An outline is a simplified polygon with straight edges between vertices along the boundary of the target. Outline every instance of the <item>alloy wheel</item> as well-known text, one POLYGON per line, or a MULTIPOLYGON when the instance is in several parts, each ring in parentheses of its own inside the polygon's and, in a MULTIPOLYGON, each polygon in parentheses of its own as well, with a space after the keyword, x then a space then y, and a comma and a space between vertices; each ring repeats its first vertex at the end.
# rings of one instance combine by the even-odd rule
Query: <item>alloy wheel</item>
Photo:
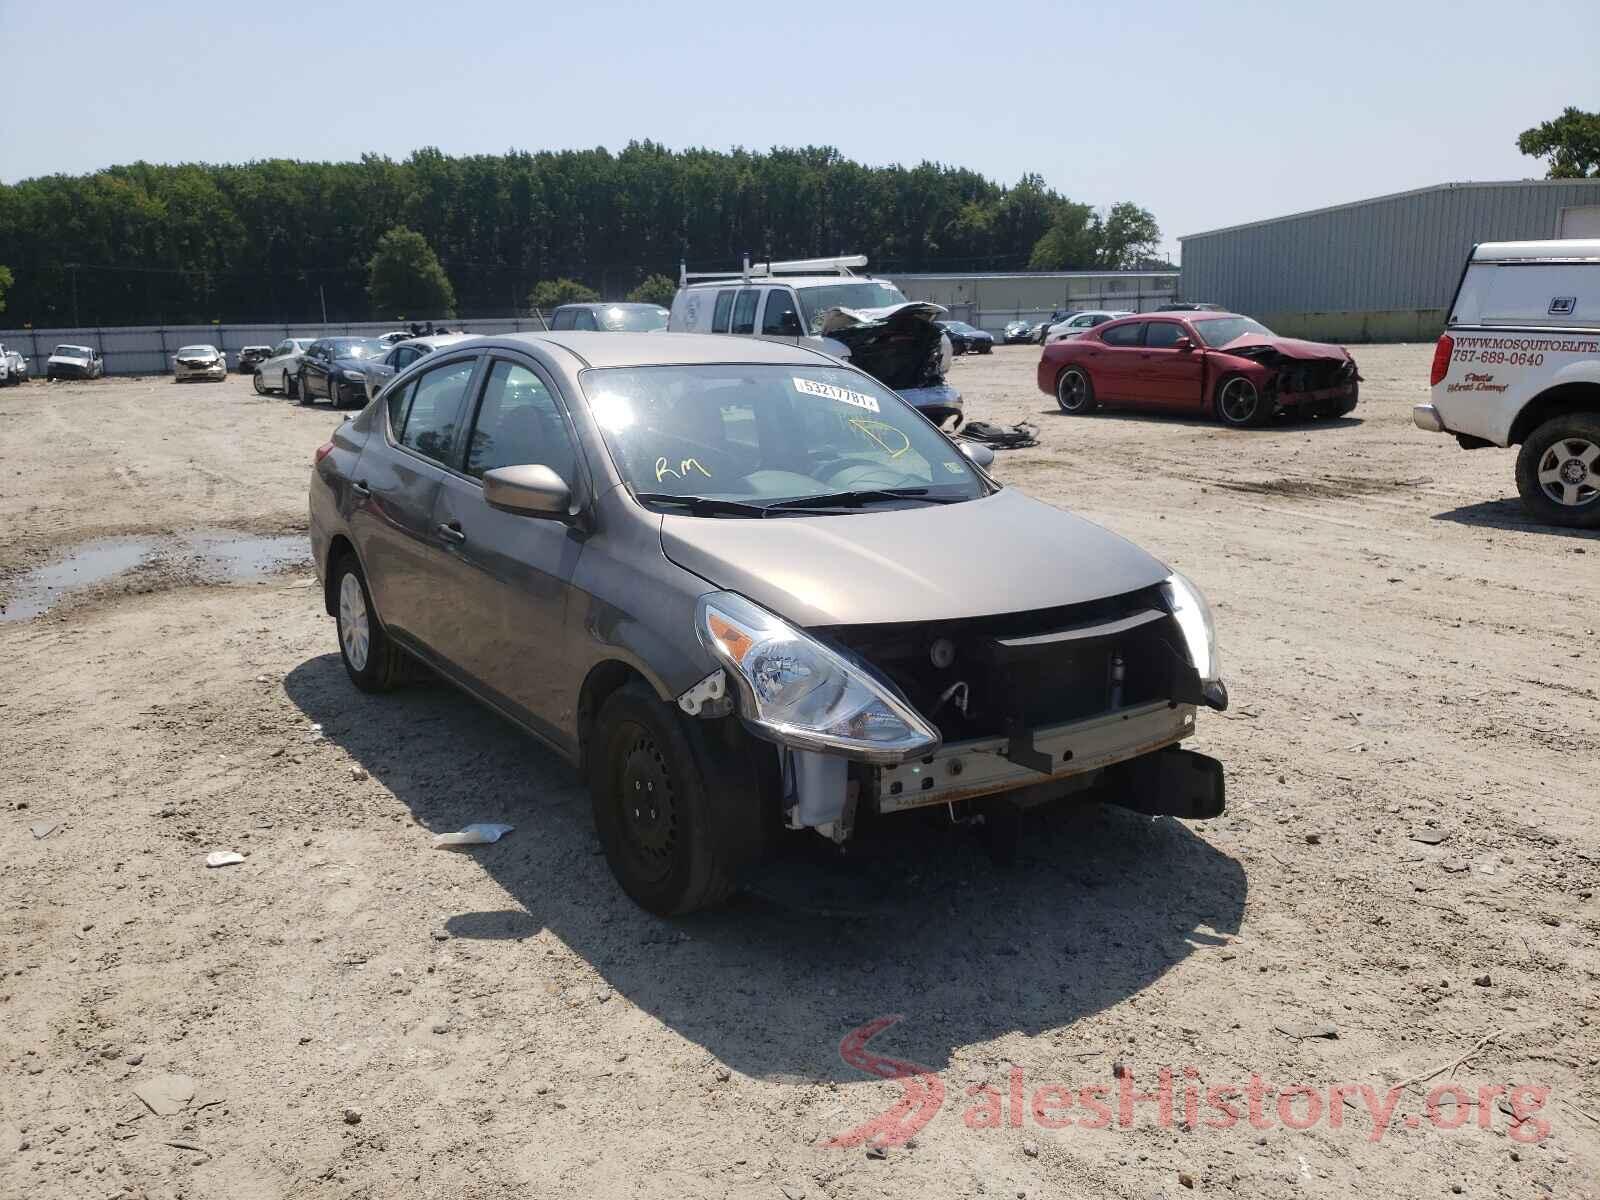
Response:
POLYGON ((1088 399, 1088 381, 1083 372, 1076 368, 1070 368, 1062 374, 1058 386, 1058 404, 1064 412, 1073 413, 1081 412, 1086 407, 1088 399))
POLYGON ((1584 507, 1600 500, 1600 446, 1582 437, 1562 438, 1551 444, 1540 458, 1537 470, 1538 484, 1550 501, 1567 507, 1584 507))
POLYGON ((1248 379, 1237 377, 1225 383, 1218 397, 1218 406, 1224 419, 1230 424, 1248 425, 1256 418, 1260 401, 1255 387, 1248 379))

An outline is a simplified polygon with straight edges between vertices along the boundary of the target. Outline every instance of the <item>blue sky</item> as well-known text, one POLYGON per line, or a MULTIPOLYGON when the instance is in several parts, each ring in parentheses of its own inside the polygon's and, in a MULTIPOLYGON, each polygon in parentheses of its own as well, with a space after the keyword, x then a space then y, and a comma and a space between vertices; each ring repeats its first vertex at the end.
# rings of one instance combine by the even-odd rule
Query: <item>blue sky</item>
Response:
POLYGON ((238 161, 267 156, 344 160, 369 151, 400 157, 422 144, 457 153, 609 146, 647 137, 675 148, 828 144, 870 164, 941 159, 1008 182, 1034 170, 1069 197, 1099 205, 1129 198, 1154 211, 1171 248, 1179 234, 1450 180, 1534 177, 1543 170, 1514 149, 1515 134, 1570 104, 1600 109, 1600 3, 1403 4, 1031 3, 769 4, 676 3, 338 2, 294 8, 89 0, 70 5, 0 0, 0 43, 9 49, 0 84, 0 181, 133 161, 238 161))

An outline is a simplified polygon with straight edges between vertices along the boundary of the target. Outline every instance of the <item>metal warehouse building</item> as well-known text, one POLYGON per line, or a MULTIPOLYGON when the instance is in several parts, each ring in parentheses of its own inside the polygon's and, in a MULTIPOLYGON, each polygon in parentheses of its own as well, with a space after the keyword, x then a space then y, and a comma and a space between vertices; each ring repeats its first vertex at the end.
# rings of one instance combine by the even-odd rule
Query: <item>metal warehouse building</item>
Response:
POLYGON ((1185 300, 1216 303, 1254 317, 1281 333, 1343 341, 1429 340, 1439 333, 1469 250, 1477 242, 1600 236, 1600 179, 1445 184, 1182 237, 1181 292, 1185 300))
POLYGON ((975 273, 890 273, 885 275, 911 300, 932 301, 948 308, 952 317, 997 334, 1012 320, 1040 321, 1057 309, 1103 309, 1149 311, 1175 299, 1179 276, 1173 271, 1065 271, 1059 272, 975 273))

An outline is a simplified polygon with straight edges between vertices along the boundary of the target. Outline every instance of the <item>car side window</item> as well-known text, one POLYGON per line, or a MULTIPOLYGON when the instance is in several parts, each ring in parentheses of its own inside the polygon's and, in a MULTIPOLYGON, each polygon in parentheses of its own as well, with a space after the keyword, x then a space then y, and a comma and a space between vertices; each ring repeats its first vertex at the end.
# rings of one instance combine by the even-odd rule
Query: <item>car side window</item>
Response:
POLYGON ((786 288, 774 288, 768 291, 762 318, 762 334, 780 336, 799 336, 803 333, 793 293, 786 288))
POLYGON ((735 295, 735 290, 724 290, 718 292, 715 303, 712 326, 712 332, 725 333, 729 331, 731 313, 735 295))
POLYGON ((598 331, 599 326, 592 311, 587 309, 579 309, 574 314, 573 329, 585 331, 598 331))
POLYGON ((1096 327, 1113 319, 1111 316, 1104 314, 1096 314, 1088 319, 1086 323, 1089 327, 1096 327))
POLYGON ((415 383, 400 437, 401 444, 428 458, 448 464, 465 408, 467 391, 476 363, 470 360, 445 365, 421 375, 415 383))
POLYGON ((1143 322, 1133 322, 1125 325, 1109 326, 1101 335, 1103 341, 1108 345, 1123 347, 1137 346, 1140 342, 1142 333, 1145 326, 1143 322))
POLYGON ((554 332, 573 329, 574 311, 569 309, 563 309, 555 312, 549 325, 554 332))
POLYGON ((1182 327, 1175 322, 1159 321, 1146 324, 1145 348, 1172 348, 1184 334, 1182 327))
POLYGON ((754 334, 756 308, 761 294, 760 289, 748 288, 739 290, 734 307, 731 332, 735 334, 754 334))
POLYGON ((469 444, 466 467, 467 474, 480 478, 487 471, 506 466, 536 464, 548 466, 572 487, 576 479, 576 454, 562 411, 544 382, 530 369, 514 362, 495 360, 477 414, 469 444))
POLYGON ((293 352, 293 343, 286 340, 274 347, 271 353, 273 357, 289 354, 293 352))

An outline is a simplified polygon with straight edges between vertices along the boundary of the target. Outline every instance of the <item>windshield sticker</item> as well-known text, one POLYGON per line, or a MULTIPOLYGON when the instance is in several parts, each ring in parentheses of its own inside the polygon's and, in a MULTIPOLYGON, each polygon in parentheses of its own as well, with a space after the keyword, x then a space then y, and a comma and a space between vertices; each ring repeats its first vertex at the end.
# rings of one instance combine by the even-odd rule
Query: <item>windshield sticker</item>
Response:
POLYGON ((961 463, 953 461, 945 461, 942 465, 950 474, 959 475, 963 474, 965 469, 961 463))
POLYGON ((879 403, 875 397, 840 387, 820 383, 799 377, 793 377, 792 381, 796 390, 803 394, 829 399, 875 413, 880 411, 879 403))

